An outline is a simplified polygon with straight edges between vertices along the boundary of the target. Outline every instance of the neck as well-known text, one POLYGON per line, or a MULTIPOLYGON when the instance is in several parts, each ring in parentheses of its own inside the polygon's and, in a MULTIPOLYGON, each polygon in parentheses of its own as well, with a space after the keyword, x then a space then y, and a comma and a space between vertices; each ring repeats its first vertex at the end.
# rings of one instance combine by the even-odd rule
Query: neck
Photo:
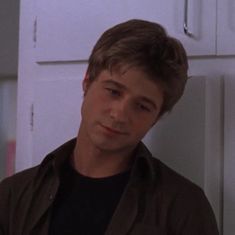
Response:
POLYGON ((78 134, 78 136, 76 144, 72 158, 72 164, 75 169, 80 173, 89 177, 98 178, 105 177, 117 174, 127 170, 130 168, 133 160, 133 149, 126 151, 114 151, 116 152, 102 150, 98 148, 91 144, 87 139, 82 136, 78 134))

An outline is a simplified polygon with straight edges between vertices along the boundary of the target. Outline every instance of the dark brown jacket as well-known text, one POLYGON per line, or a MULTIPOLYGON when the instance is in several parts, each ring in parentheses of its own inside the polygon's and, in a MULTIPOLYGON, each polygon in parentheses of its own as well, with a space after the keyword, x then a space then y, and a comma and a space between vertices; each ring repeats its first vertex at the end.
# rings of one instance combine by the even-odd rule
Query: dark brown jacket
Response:
MULTIPOLYGON (((106 235, 197 235, 218 235, 218 232, 213 212, 204 194, 201 189, 178 174, 153 157, 142 143, 138 147, 136 153, 136 159, 132 170, 130 179, 108 227, 106 235)), ((64 161, 73 151, 75 144, 75 140, 72 140, 51 153, 43 161, 40 165, 24 171, 2 181, 0 185, 0 235, 44 235, 48 234, 48 229, 52 204, 59 186, 59 175, 60 169, 64 161)))

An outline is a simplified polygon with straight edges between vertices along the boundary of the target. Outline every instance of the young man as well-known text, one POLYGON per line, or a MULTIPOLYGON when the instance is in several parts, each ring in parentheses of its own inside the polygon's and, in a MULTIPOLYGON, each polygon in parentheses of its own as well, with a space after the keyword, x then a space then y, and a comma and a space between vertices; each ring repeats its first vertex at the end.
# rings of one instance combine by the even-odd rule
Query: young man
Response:
POLYGON ((158 24, 140 20, 130 20, 114 27, 105 32, 98 41, 90 55, 87 73, 83 82, 84 99, 81 109, 82 119, 77 138, 68 142, 47 156, 40 165, 20 173, 3 181, 0 186, 0 235, 37 235, 41 234, 58 235, 71 235, 75 234, 90 235, 125 235, 146 235, 150 234, 169 235, 214 235, 218 234, 215 218, 211 208, 201 189, 172 170, 155 158, 151 154, 141 141, 145 135, 164 113, 170 110, 182 95, 187 78, 188 65, 185 50, 179 41, 168 36, 163 28, 158 24))

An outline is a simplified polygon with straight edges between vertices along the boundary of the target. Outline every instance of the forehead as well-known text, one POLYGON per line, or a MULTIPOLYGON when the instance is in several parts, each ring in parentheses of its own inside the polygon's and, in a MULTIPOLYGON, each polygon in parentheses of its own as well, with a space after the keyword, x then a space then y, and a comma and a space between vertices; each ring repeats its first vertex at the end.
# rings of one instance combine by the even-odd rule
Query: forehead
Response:
POLYGON ((155 81, 146 73, 142 70, 138 68, 134 67, 131 67, 131 68, 115 70, 109 71, 110 70, 105 70, 101 71, 101 72, 97 78, 97 82, 98 81, 102 83, 109 83, 111 84, 112 82, 118 86, 125 88, 128 90, 133 92, 146 93, 146 94, 151 93, 159 92, 159 90, 162 90, 162 86, 160 82, 161 81, 155 81))
POLYGON ((162 87, 159 82, 153 81, 143 70, 136 68, 129 68, 131 69, 114 71, 104 70, 100 73, 96 80, 99 84, 112 86, 115 88, 123 90, 129 97, 134 98, 142 98, 150 100, 158 106, 162 104, 163 100, 163 91, 162 87))

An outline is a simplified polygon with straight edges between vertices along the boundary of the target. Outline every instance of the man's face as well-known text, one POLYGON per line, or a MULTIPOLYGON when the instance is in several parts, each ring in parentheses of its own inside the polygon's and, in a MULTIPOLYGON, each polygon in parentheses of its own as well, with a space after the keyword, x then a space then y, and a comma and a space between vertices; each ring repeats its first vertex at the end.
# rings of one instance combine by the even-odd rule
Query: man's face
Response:
POLYGON ((103 151, 118 152, 120 151, 131 150, 135 147, 157 120, 163 101, 163 93, 160 86, 150 80, 142 70, 135 68, 131 68, 123 73, 119 72, 111 72, 107 70, 102 71, 96 79, 92 83, 86 78, 83 83, 83 87, 85 94, 82 109, 82 121, 80 129, 83 131, 84 137, 88 139, 89 143, 94 146, 103 151))

